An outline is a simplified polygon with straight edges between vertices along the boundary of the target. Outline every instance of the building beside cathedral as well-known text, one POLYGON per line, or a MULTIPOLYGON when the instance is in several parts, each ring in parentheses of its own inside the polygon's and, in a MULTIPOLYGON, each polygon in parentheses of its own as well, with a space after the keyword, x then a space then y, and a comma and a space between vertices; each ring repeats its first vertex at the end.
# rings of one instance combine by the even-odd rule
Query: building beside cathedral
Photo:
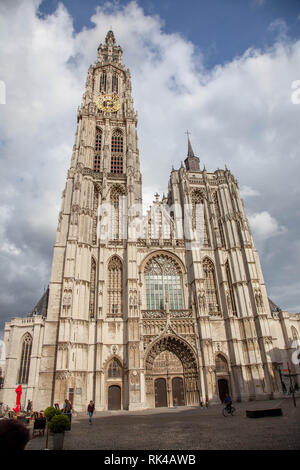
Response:
MULTIPOLYGON (((284 396, 284 372, 288 362, 293 374, 299 374, 300 369, 295 360, 295 342, 299 338, 300 314, 291 314, 278 308, 268 298, 259 258, 249 226, 237 181, 228 169, 208 173, 194 153, 189 137, 187 155, 179 170, 171 169, 167 196, 156 198, 146 215, 142 215, 142 181, 136 128, 137 116, 133 104, 130 71, 122 64, 122 49, 116 44, 113 32, 108 31, 104 44, 99 45, 97 60, 88 70, 85 92, 77 116, 78 123, 71 161, 59 215, 50 286, 31 314, 24 318, 14 318, 6 324, 4 337, 6 353, 4 386, 0 393, 1 400, 12 407, 15 402, 15 387, 21 383, 23 388, 22 403, 33 400, 34 409, 41 409, 69 398, 77 411, 85 410, 88 402, 93 398, 97 410, 116 409, 136 409, 178 405, 196 405, 207 396, 211 403, 220 403, 228 391, 235 401, 270 399, 284 396)), ((299 375, 293 378, 299 385, 299 375)))

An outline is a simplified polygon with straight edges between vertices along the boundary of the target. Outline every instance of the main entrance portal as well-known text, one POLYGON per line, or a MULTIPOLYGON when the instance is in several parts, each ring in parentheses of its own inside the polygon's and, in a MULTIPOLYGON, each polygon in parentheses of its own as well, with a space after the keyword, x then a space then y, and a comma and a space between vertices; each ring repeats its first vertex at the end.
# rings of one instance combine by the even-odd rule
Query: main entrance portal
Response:
POLYGON ((146 359, 146 395, 148 406, 154 407, 194 405, 199 405, 198 377, 196 360, 192 350, 187 343, 176 337, 169 336, 162 338, 154 344, 148 353, 146 359))
POLYGON ((163 351, 154 360, 152 372, 154 380, 155 398, 155 407, 172 406, 175 404, 180 405, 184 405, 183 372, 183 366, 180 360, 176 355, 169 351, 163 351))

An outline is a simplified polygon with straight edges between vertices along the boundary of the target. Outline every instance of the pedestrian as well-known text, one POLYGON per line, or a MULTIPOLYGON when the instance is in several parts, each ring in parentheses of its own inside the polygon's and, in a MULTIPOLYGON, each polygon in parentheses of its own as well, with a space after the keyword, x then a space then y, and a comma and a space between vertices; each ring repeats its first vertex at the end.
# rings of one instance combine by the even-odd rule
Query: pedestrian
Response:
POLYGON ((208 398, 207 394, 206 396, 205 405, 207 409, 209 404, 208 398))
POLYGON ((178 405, 177 398, 174 398, 173 404, 175 409, 176 407, 177 409, 178 405))
POLYGON ((71 429, 72 413, 72 405, 70 400, 66 399, 65 402, 63 409, 63 413, 67 415, 70 421, 70 431, 71 429))
POLYGON ((200 405, 202 409, 203 407, 203 399, 201 395, 200 400, 200 405))
POLYGON ((27 407, 26 409, 27 413, 31 413, 32 409, 32 401, 30 400, 28 400, 27 407))
POLYGON ((92 422, 92 417, 95 410, 95 405, 93 401, 91 400, 89 403, 87 410, 89 415, 89 423, 91 426, 92 422))

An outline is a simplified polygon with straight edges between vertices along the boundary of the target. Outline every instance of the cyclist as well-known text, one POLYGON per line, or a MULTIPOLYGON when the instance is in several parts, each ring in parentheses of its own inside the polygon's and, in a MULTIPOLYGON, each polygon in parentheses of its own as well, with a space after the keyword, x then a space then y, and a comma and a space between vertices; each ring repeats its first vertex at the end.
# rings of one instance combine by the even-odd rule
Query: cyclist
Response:
POLYGON ((226 395, 224 402, 225 406, 226 404, 226 408, 229 414, 230 412, 231 414, 232 401, 230 396, 228 395, 230 394, 226 394, 226 395))

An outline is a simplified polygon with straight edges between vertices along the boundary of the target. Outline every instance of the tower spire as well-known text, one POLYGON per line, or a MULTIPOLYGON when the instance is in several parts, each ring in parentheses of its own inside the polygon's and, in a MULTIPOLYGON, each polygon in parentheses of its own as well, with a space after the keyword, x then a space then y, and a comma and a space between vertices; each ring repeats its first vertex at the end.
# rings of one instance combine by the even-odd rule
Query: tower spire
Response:
POLYGON ((184 132, 187 134, 188 140, 188 148, 187 157, 185 160, 185 165, 187 170, 190 171, 200 171, 199 158, 195 156, 189 137, 190 133, 189 131, 184 132))
POLYGON ((115 37, 113 32, 112 29, 110 29, 107 34, 105 40, 106 45, 115 45, 115 37))
POLYGON ((192 147, 189 136, 191 133, 188 131, 186 131, 186 132, 188 139, 188 148, 187 157, 195 157, 194 152, 192 148, 192 147))
POLYGON ((118 65, 122 65, 122 51, 121 47, 116 45, 116 41, 115 36, 111 28, 107 33, 104 44, 100 44, 98 48, 98 61, 101 63, 106 62, 111 62, 118 65))

